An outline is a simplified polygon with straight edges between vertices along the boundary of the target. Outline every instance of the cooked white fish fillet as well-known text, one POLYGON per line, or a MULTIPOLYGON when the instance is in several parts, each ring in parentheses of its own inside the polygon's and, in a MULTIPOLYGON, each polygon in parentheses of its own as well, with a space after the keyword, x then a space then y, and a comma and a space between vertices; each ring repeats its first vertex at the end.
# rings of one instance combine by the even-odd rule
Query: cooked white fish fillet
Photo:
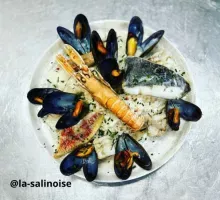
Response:
POLYGON ((190 86, 188 82, 181 76, 173 71, 164 66, 152 63, 142 58, 134 57, 127 57, 125 61, 126 71, 125 76, 125 80, 123 84, 123 88, 126 93, 131 94, 136 94, 149 95, 162 98, 171 99, 180 98, 190 91, 190 86))
POLYGON ((96 152, 98 156, 98 159, 103 159, 107 157, 115 154, 115 147, 113 143, 113 138, 107 135, 99 138, 96 138, 93 142, 96 152))
POLYGON ((147 119, 148 125, 147 132, 148 130, 148 135, 152 137, 158 136, 162 136, 165 133, 167 125, 167 121, 165 111, 164 109, 163 112, 161 114, 157 114, 150 117, 151 116, 146 117, 147 119))

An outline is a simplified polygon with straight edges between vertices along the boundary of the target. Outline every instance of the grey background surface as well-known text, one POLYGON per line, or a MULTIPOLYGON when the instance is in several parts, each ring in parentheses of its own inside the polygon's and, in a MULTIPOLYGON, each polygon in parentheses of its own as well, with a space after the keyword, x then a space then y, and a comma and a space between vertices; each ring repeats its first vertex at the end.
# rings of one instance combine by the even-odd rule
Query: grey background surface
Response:
POLYGON ((98 200, 109 199, 149 199, 154 200, 158 199, 169 200, 207 199, 211 200, 220 199, 220 175, 219 171, 220 161, 220 43, 220 0, 187 0, 183 1, 171 0, 136 0, 94 1, 84 0, 69 1, 35 0, 0 0, 0 125, 0 199, 30 199, 34 200, 43 199, 65 200, 70 199, 94 199, 98 200), (55 28, 59 25, 70 27, 77 13, 84 13, 90 21, 105 19, 118 19, 129 20, 132 16, 137 15, 141 17, 144 24, 156 30, 164 29, 166 37, 182 52, 192 72, 196 87, 197 97, 197 104, 202 108, 203 116, 199 122, 194 124, 183 146, 173 158, 162 168, 145 178, 137 182, 124 185, 110 186, 104 186, 88 183, 75 177, 64 177, 60 174, 58 166, 38 141, 24 110, 27 103, 26 96, 34 69, 35 64, 46 48, 57 39, 55 28), (72 180, 72 188, 10 188, 10 181, 14 179, 22 179, 28 181, 37 181, 41 179, 54 180, 72 180))

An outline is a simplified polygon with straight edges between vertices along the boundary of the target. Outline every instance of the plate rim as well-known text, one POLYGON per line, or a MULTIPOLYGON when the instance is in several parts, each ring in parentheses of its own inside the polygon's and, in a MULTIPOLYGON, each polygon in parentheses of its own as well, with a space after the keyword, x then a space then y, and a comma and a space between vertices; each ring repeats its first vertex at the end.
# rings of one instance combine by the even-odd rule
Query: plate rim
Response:
MULTIPOLYGON (((188 124, 187 130, 183 131, 186 132, 180 138, 180 140, 174 148, 171 154, 167 155, 165 161, 159 166, 150 171, 146 171, 146 173, 142 175, 134 177, 130 177, 129 179, 125 180, 116 179, 114 180, 109 180, 108 179, 96 180, 96 179, 91 183, 105 185, 105 184, 109 184, 130 183, 135 182, 141 180, 159 169, 165 165, 169 160, 175 156, 178 151, 179 151, 186 139, 186 137, 190 132, 192 126, 192 122, 186 122, 190 124, 188 124)), ((185 58, 179 50, 167 37, 163 36, 163 37, 173 48, 178 54, 180 59, 182 60, 187 70, 189 78, 190 78, 191 85, 193 89, 191 95, 191 102, 194 103, 196 102, 196 92, 195 83, 192 75, 192 71, 191 71, 185 58)), ((40 64, 43 59, 53 46, 62 40, 58 37, 54 42, 49 45, 43 52, 37 61, 33 68, 33 72, 29 86, 29 90, 33 88, 32 87, 34 81, 34 77, 37 71, 40 67, 40 64)), ((91 27, 92 26, 97 24, 112 23, 124 23, 129 24, 129 21, 125 20, 111 19, 106 19, 104 20, 99 20, 93 21, 89 23, 91 27)), ((32 128, 34 129, 35 134, 34 134, 38 141, 41 146, 42 142, 38 135, 33 122, 31 119, 31 104, 27 101, 28 107, 28 112, 30 123, 32 124, 32 128)), ((82 180, 86 181, 85 177, 82 175, 77 173, 73 175, 78 177, 82 180)), ((147 29, 151 31, 151 32, 155 32, 155 30, 148 26, 143 25, 144 29, 147 29)), ((50 154, 48 150, 46 150, 50 157, 54 160, 52 156, 50 154)))

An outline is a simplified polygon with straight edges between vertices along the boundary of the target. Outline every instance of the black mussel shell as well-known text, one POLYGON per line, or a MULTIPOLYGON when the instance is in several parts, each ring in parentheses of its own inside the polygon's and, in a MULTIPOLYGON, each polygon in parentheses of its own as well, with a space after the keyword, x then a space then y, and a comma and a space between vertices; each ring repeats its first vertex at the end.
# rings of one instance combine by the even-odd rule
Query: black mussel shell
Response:
POLYGON ((107 54, 107 50, 104 46, 103 42, 100 37, 100 36, 97 31, 92 31, 91 38, 91 49, 94 59, 96 63, 97 64, 104 60, 106 58, 107 54))
POLYGON ((67 93, 59 91, 58 92, 54 92, 47 95, 44 100, 43 103, 43 108, 39 111, 38 116, 39 117, 43 117, 48 114, 64 114, 69 111, 74 109, 76 103, 80 97, 80 95, 68 93, 67 93))
POLYGON ((91 182, 92 181, 96 178, 98 171, 98 159, 97 154, 95 150, 93 150, 91 154, 86 158, 84 158, 83 170, 84 174, 85 177, 87 181, 91 182))
POLYGON ((124 138, 123 136, 119 136, 117 142, 115 150, 114 163, 114 170, 117 177, 123 180, 125 180, 129 178, 132 172, 132 168, 133 162, 130 167, 126 164, 125 163, 129 160, 127 159, 132 159, 131 156, 128 151, 125 143, 124 138))
POLYGON ((53 92, 59 91, 59 90, 52 88, 35 88, 33 89, 32 89, 28 92, 27 97, 30 102, 34 104, 39 104, 39 105, 43 104, 43 101, 47 95, 53 92))
POLYGON ((140 46, 142 42, 143 38, 144 32, 142 21, 138 16, 134 16, 130 21, 128 29, 128 38, 131 37, 136 37, 137 39, 138 45, 140 46))
POLYGON ((161 31, 158 31, 154 33, 144 41, 141 45, 142 50, 142 54, 139 56, 142 57, 148 54, 157 44, 160 40, 164 34, 164 30, 159 30, 161 31))
POLYGON ((60 165, 60 170, 62 174, 68 176, 73 174, 77 172, 83 167, 83 171, 86 179, 88 181, 92 181, 96 178, 98 171, 98 158, 95 150, 94 147, 88 144, 80 146, 71 153, 64 158, 60 165))
POLYGON ((66 156, 62 162, 61 162, 60 166, 60 170, 63 175, 68 176, 73 174, 77 172, 82 168, 83 164, 83 158, 75 156, 75 151, 66 156))
POLYGON ((117 177, 123 180, 125 180, 129 178, 132 172, 133 161, 134 161, 133 158, 130 153, 129 150, 125 150, 120 152, 116 154, 115 153, 114 160, 114 170, 117 177), (133 160, 131 161, 132 163, 130 164, 129 165, 129 160, 133 160))
POLYGON ((119 135, 121 136, 118 136, 117 142, 115 148, 115 152, 116 154, 122 151, 127 150, 128 150, 127 146, 124 139, 124 135, 119 135))
POLYGON ((152 167, 152 162, 149 156, 143 147, 134 139, 128 134, 124 134, 123 136, 127 147, 130 151, 135 152, 139 153, 138 154, 138 156, 134 158, 135 163, 136 163, 141 167, 146 170, 150 170, 152 167))
POLYGON ((75 37, 81 41, 81 44, 87 53, 90 52, 90 43, 91 31, 87 18, 82 14, 78 14, 75 18, 73 28, 75 36, 75 37))
POLYGON ((113 58, 117 59, 118 57, 118 46, 117 37, 116 33, 114 29, 111 29, 108 34, 107 39, 106 48, 108 53, 107 54, 107 58, 113 58))
POLYGON ((78 14, 75 18, 73 27, 75 35, 77 38, 78 39, 82 39, 88 36, 90 36, 91 32, 89 24, 87 19, 85 15, 81 14, 78 14), (80 24, 79 26, 81 30, 77 30, 78 26, 78 24, 80 24))
POLYGON ((56 129, 61 130, 59 129, 64 129, 75 125, 82 119, 79 116, 75 117, 73 116, 72 112, 67 112, 69 113, 65 113, 57 122, 56 125, 56 129))
POLYGON ((83 108, 81 112, 78 116, 74 117, 73 115, 73 111, 72 110, 64 114, 58 121, 56 125, 56 129, 62 129, 70 127, 75 125, 82 119, 83 119, 84 116, 88 114, 89 110, 89 108, 87 104, 85 104, 84 103, 83 108))
POLYGON ((139 17, 135 16, 131 19, 131 20, 129 24, 128 30, 128 34, 126 44, 126 54, 132 56, 134 56, 136 52, 138 46, 141 46, 143 38, 144 31, 141 19, 139 17))
POLYGON ((170 109, 174 108, 178 108, 180 113, 180 117, 187 121, 197 121, 201 118, 202 114, 202 112, 200 108, 196 105, 192 103, 185 101, 181 99, 176 99, 178 100, 168 100, 167 105, 167 113, 170 109))
POLYGON ((180 116, 179 109, 177 108, 171 108, 173 109, 169 109, 169 111, 167 113, 167 119, 168 123, 172 130, 178 131, 179 130, 180 122, 180 116))
POLYGON ((115 91, 120 91, 122 87, 122 83, 124 75, 124 71, 119 70, 119 67, 117 62, 116 59, 110 58, 104 60, 97 66, 100 73, 103 77, 111 86, 115 91))
POLYGON ((60 37, 65 44, 69 44, 71 46, 81 54, 81 55, 86 53, 86 51, 83 47, 80 41, 81 40, 78 40, 72 32, 65 28, 60 26, 57 27, 57 32, 60 37))

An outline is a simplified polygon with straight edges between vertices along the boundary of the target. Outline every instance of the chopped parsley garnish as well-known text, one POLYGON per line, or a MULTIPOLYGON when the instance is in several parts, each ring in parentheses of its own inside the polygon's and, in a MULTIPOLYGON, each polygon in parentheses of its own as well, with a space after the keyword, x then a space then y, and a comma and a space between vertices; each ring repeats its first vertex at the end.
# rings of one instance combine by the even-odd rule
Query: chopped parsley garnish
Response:
POLYGON ((133 79, 133 84, 136 84, 134 85, 138 84, 138 79, 136 78, 133 79))
POLYGON ((104 131, 100 129, 98 135, 99 136, 104 136, 104 131))
POLYGON ((119 133, 117 132, 113 132, 109 130, 107 131, 107 135, 108 135, 113 138, 119 133))

